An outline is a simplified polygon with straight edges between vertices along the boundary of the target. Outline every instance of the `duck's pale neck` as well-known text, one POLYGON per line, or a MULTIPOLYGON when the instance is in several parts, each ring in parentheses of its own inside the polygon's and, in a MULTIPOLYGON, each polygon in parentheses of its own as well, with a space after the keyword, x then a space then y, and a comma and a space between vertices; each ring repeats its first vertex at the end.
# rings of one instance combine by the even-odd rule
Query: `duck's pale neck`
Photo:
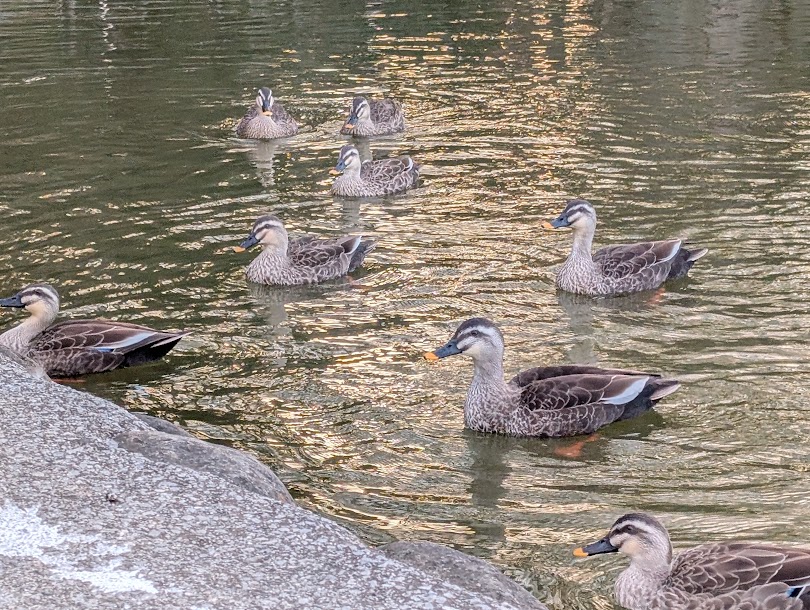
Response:
POLYGON ((53 322, 56 318, 56 314, 48 311, 43 311, 32 315, 17 326, 0 335, 0 345, 3 345, 16 352, 23 355, 28 352, 28 347, 32 340, 53 322))
POLYGON ((286 257, 288 249, 288 239, 286 236, 280 237, 272 243, 262 244, 262 251, 260 256, 265 257, 286 257))
POLYGON ((473 378, 467 396, 464 407, 465 421, 466 426, 471 429, 488 432, 506 432, 504 426, 505 416, 514 409, 512 388, 504 381, 503 370, 502 352, 489 358, 475 358, 473 378))
POLYGON ((635 610, 644 610, 650 606, 650 602, 659 592, 670 573, 671 549, 667 552, 662 551, 645 553, 644 558, 634 558, 627 569, 619 575, 615 584, 615 592, 616 600, 621 606, 635 610))
POLYGON ((584 228, 578 228, 574 230, 574 237, 572 251, 569 258, 573 258, 581 260, 592 260, 592 245, 595 229, 592 225, 584 228))

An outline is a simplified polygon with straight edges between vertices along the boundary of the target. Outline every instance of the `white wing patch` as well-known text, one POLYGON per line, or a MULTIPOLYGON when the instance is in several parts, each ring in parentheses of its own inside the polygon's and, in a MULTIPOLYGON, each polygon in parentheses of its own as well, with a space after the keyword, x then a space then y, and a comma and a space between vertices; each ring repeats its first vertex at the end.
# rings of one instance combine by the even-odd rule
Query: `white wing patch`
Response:
POLYGON ((611 397, 605 398, 600 402, 616 405, 621 405, 626 404, 636 398, 644 388, 649 380, 649 377, 642 377, 632 383, 621 393, 611 397))
POLYGON ((151 331, 142 331, 127 337, 119 341, 115 342, 106 343, 95 348, 100 351, 108 352, 132 346, 148 338, 155 334, 151 331))

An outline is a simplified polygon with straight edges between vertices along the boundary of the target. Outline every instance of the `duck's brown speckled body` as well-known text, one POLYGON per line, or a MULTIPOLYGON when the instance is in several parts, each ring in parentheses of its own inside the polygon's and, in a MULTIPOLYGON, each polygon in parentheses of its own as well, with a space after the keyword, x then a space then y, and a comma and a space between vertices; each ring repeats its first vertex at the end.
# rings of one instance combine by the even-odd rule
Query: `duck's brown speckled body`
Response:
POLYGON ((674 380, 666 380, 657 375, 633 371, 574 365, 532 368, 519 374, 508 382, 504 382, 503 371, 504 342, 501 333, 491 321, 483 318, 473 318, 461 324, 446 346, 425 355, 429 360, 463 353, 473 358, 474 375, 464 406, 465 425, 473 430, 517 436, 563 437, 590 433, 613 422, 634 417, 650 409, 657 401, 678 389, 679 383, 674 380))
POLYGON ((605 247, 591 254, 591 249, 596 223, 596 214, 592 205, 584 200, 578 199, 569 201, 560 216, 551 222, 546 224, 547 228, 571 227, 574 232, 574 243, 571 253, 558 272, 556 282, 559 289, 569 292, 594 296, 607 296, 655 289, 668 280, 685 276, 696 261, 707 253, 706 249, 687 249, 681 240, 675 239, 605 247))
POLYGON ((248 139, 274 139, 292 136, 298 132, 298 124, 286 111, 282 105, 274 98, 270 89, 263 86, 258 92, 254 105, 250 107, 236 127, 236 133, 238 137, 248 139))
POLYGON ((140 325, 101 319, 65 321, 53 324, 59 310, 59 295, 53 287, 47 284, 34 284, 23 289, 13 296, 0 300, 0 306, 25 308, 31 313, 30 317, 17 326, 0 335, 0 344, 13 351, 42 369, 49 377, 75 377, 137 365, 160 359, 174 347, 186 333, 172 333, 159 331, 140 325))
POLYGON ((395 100, 389 98, 379 99, 373 99, 362 96, 357 96, 352 101, 349 116, 341 129, 341 134, 365 137, 391 134, 400 132, 405 129, 404 113, 401 104, 395 100))
POLYGON ((342 174, 335 179, 330 192, 335 195, 346 197, 376 197, 390 195, 403 192, 415 186, 419 177, 419 165, 415 163, 411 157, 407 156, 361 162, 359 153, 354 146, 348 145, 341 148, 339 159, 334 171, 342 174))
POLYGON ((576 556, 587 556, 618 551, 629 556, 631 564, 616 580, 615 593, 617 603, 631 610, 810 610, 810 548, 789 548, 766 543, 728 542, 703 545, 686 550, 673 557, 669 535, 665 527, 650 514, 632 513, 623 516, 616 521, 605 538, 575 550, 576 556))
POLYGON ((268 214, 257 219, 247 239, 241 244, 240 248, 249 248, 258 244, 262 245, 262 252, 251 262, 246 271, 247 280, 261 284, 287 286, 313 284, 338 278, 354 271, 361 266, 367 254, 373 250, 376 244, 373 240, 365 240, 360 236, 345 236, 328 239, 321 239, 311 236, 290 240, 286 230, 278 217, 268 214))

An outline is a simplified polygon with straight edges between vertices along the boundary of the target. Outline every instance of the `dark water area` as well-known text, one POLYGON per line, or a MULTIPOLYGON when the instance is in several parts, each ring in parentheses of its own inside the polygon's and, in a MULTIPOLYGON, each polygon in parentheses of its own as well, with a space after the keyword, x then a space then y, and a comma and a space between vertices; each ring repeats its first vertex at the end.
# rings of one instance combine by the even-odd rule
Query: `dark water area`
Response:
MULTIPOLYGON (((810 275, 810 4, 800 1, 662 2, 648 1, 470 2, 247 2, 243 1, 10 2, 0 4, 0 289, 5 297, 31 281, 50 281, 61 290, 64 317, 107 317, 193 332, 162 363, 87 379, 81 389, 177 422, 202 438, 246 449, 275 469, 301 504, 336 519, 372 543, 408 538, 439 541, 492 561, 554 608, 612 609, 610 588, 624 562, 614 556, 575 563, 570 549, 603 534, 615 517, 631 510, 653 511, 669 525, 676 547, 728 538, 810 542, 808 483, 810 275), (683 380, 683 387, 644 417, 609 427, 572 458, 561 454, 571 441, 488 437, 464 430, 461 409, 472 370, 462 357, 428 365, 419 354, 446 341, 459 320, 484 314, 499 322, 507 342, 505 369, 510 373, 543 363, 587 363, 660 372, 683 380), (657 293, 595 301, 555 293, 554 272, 570 249, 570 234, 543 232, 539 223, 557 215, 571 196, 591 199, 599 215, 596 245, 681 236, 710 249, 688 278, 657 293), (279 214, 292 233, 362 233, 380 241, 354 280, 292 290, 250 286, 242 274, 253 253, 232 253, 260 212, 279 214), (346 109, 355 92, 392 95, 405 103, 408 131, 362 144, 363 155, 409 154, 423 164, 422 186, 404 196, 360 202, 328 195, 346 109), (265 84, 305 128, 290 140, 260 143, 235 139, 232 127, 265 84)), ((2 311, 0 327, 17 322, 20 312, 2 311)))

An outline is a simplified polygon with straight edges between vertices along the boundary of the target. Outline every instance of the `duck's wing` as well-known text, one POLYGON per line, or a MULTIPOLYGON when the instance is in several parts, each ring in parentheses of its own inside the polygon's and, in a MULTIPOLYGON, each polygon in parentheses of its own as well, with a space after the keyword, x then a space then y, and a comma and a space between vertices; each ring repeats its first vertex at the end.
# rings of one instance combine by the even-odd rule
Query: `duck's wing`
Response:
POLYGON ((643 275, 650 271, 659 272, 668 272, 671 262, 681 249, 681 240, 664 240, 666 241, 643 242, 634 244, 609 246, 602 248, 593 253, 593 261, 600 266, 604 275, 611 278, 618 279, 638 275, 643 275))
POLYGON ((126 359, 126 354, 116 351, 103 351, 93 348, 78 347, 74 348, 62 348, 55 350, 50 350, 31 352, 31 358, 47 372, 51 377, 79 377, 92 373, 99 373, 109 371, 122 366, 126 359))
POLYGON ((646 376, 659 379, 660 375, 647 373, 633 370, 613 369, 607 369, 593 366, 579 365, 560 365, 558 366, 539 367, 522 371, 512 378, 511 383, 519 387, 528 385, 536 381, 557 377, 572 375, 635 375, 646 376))
POLYGON ((30 347, 31 351, 44 352, 55 352, 61 350, 72 350, 91 349, 103 352, 114 352, 126 354, 147 346, 157 347, 175 343, 187 333, 169 333, 134 324, 101 319, 91 320, 71 320, 58 323, 47 328, 35 338, 30 347))
POLYGON ((323 267, 341 260, 344 255, 351 256, 360 244, 361 238, 357 236, 348 236, 331 240, 325 240, 311 239, 301 244, 295 249, 288 249, 288 256, 294 265, 305 267, 323 267))
POLYGON ((296 124, 295 120, 286 110, 280 102, 275 101, 271 109, 273 121, 277 123, 289 123, 296 124))
POLYGON ((237 124, 236 128, 237 136, 243 137, 245 130, 247 126, 255 117, 259 115, 259 109, 255 104, 249 107, 243 116, 237 124))
POLYGON ((717 595, 777 582, 785 583, 794 597, 810 596, 810 549, 777 547, 772 545, 736 542, 732 543, 703 545, 683 552, 677 556, 673 563, 671 573, 665 585, 694 594, 708 593, 717 595))
POLYGON ((366 180, 390 182, 395 180, 404 174, 415 171, 418 172, 418 167, 409 156, 401 156, 392 158, 370 161, 366 161, 361 167, 361 177, 366 180))
POLYGON ((402 108, 400 103, 392 99, 387 98, 379 100, 373 100, 369 102, 371 120, 375 123, 395 123, 402 113, 402 108))
POLYGON ((650 378, 646 376, 624 375, 601 375, 584 374, 548 378, 534 382, 522 388, 519 398, 519 402, 530 429, 537 428, 537 433, 530 434, 556 437, 571 436, 591 433, 604 426, 621 419, 629 405, 640 398, 650 378))

